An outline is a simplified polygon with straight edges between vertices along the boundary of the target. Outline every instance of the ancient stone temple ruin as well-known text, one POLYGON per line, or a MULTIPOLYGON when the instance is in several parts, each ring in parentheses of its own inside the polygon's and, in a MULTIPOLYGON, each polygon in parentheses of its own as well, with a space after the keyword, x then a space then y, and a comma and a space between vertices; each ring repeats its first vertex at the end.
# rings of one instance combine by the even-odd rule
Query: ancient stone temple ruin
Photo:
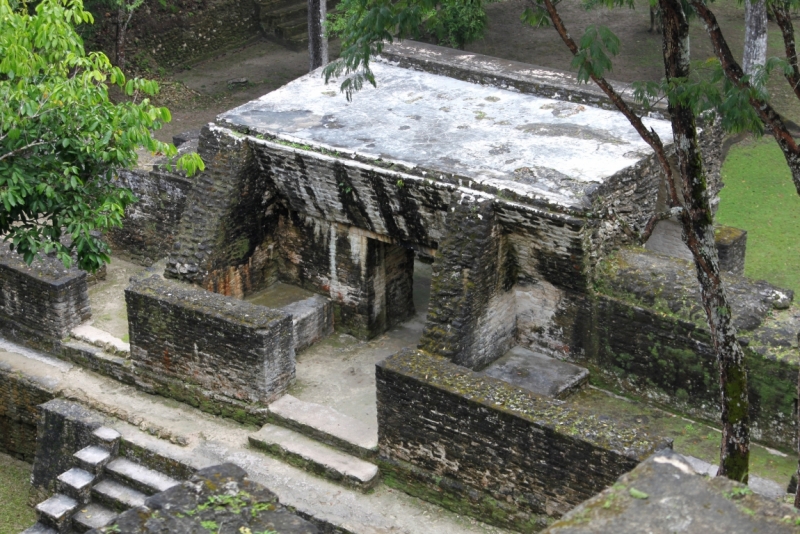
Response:
MULTIPOLYGON (((196 472, 220 463, 235 464, 272 491, 258 504, 298 529, 285 532, 478 532, 437 507, 517 532, 539 531, 635 469, 655 485, 668 463, 682 476, 691 473, 670 450, 672 440, 622 420, 610 421, 592 402, 581 400, 588 381, 710 422, 718 418, 716 367, 691 263, 671 221, 661 222, 644 249, 635 238, 665 202, 654 154, 595 88, 574 83, 570 74, 415 43, 393 46, 374 65, 378 88, 367 88, 349 101, 316 72, 222 115, 201 131, 186 135, 180 150, 198 150, 207 170, 191 179, 157 167, 128 171, 120 177, 140 201, 127 212, 125 227, 107 236, 127 268, 111 266, 107 278, 88 288, 86 273, 61 267, 45 256, 29 267, 5 249, 0 262, 0 450, 34 461, 34 499, 41 523, 30 532, 82 530, 115 524, 135 532, 136 518, 161 507, 169 495, 190 495, 181 481, 221 473, 243 485, 244 471, 231 465, 196 472), (409 510, 419 499, 435 504, 436 524, 409 510)), ((720 227, 717 246, 746 349, 756 438, 774 447, 792 447, 800 317, 791 305, 792 292, 743 278, 746 232, 720 227)), ((700 133, 711 191, 719 192, 723 137, 711 118, 700 133)), ((669 122, 657 112, 644 119, 665 140, 672 139, 669 122)), ((755 498, 753 521, 772 522, 770 503, 755 498)), ((568 516, 590 518, 593 500, 568 516)), ((711 503, 723 489, 704 488, 711 503)))

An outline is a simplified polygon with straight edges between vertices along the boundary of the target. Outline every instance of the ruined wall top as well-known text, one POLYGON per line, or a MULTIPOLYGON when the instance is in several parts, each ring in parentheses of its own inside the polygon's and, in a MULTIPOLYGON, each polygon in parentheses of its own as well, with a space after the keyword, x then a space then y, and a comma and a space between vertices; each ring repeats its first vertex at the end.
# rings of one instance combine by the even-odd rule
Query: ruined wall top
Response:
MULTIPOLYGON (((313 146, 339 153, 410 169, 436 180, 439 174, 457 175, 484 190, 508 191, 518 198, 542 201, 567 208, 586 209, 594 197, 593 193, 614 175, 650 157, 652 152, 619 112, 599 107, 602 103, 593 90, 567 82, 566 73, 553 73, 531 66, 527 71, 486 56, 472 62, 478 72, 504 71, 495 85, 486 85, 420 70, 425 62, 420 60, 405 69, 398 57, 414 55, 395 47, 387 57, 372 63, 378 87, 368 86, 348 102, 335 83, 325 84, 318 70, 262 97, 218 116, 217 123, 253 135, 313 146), (537 94, 503 81, 515 78, 540 89, 537 94)), ((663 119, 645 118, 645 123, 667 140, 671 140, 670 124, 663 119)), ((454 69, 464 71, 464 57, 454 69)), ((423 52, 429 56, 433 48, 425 44, 423 52)), ((431 70, 442 72, 440 60, 431 70)))

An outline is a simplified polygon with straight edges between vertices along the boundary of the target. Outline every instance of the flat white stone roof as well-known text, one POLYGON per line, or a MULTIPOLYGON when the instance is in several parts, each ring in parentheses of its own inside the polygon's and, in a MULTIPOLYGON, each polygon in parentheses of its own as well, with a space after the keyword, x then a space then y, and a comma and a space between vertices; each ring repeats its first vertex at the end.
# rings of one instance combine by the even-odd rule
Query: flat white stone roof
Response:
MULTIPOLYGON (((652 153, 622 114, 586 105, 536 96, 496 87, 485 86, 431 73, 398 67, 382 61, 371 64, 379 87, 367 86, 348 102, 336 83, 324 84, 319 70, 298 79, 258 99, 219 115, 218 122, 235 127, 245 126, 255 133, 269 134, 374 158, 429 170, 457 174, 484 184, 511 189, 517 193, 567 206, 580 206, 587 190, 652 153)), ((671 127, 667 120, 645 118, 645 124, 656 131, 667 145, 672 142, 671 127)))

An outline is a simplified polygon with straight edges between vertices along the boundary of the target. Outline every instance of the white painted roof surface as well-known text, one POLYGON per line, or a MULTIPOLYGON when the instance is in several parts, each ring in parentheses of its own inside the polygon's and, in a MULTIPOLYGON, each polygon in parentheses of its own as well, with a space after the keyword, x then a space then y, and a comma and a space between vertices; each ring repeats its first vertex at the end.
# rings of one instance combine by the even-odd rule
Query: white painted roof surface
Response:
MULTIPOLYGON (((510 189, 519 194, 567 206, 580 206, 586 190, 652 153, 622 114, 585 105, 475 84, 435 74, 402 68, 382 62, 373 62, 372 66, 379 87, 367 86, 348 103, 336 82, 325 85, 319 69, 258 99, 220 115, 217 121, 234 126, 246 126, 257 132, 273 134, 364 156, 460 175, 488 185, 510 189)), ((665 120, 645 118, 643 122, 661 136, 666 145, 672 142, 670 123, 665 120)))

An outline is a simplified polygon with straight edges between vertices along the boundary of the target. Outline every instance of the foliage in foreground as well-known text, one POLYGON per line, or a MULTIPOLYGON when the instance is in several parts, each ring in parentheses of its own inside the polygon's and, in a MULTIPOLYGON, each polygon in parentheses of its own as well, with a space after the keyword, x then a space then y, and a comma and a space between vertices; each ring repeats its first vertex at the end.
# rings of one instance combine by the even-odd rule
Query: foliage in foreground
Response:
MULTIPOLYGON (((125 207, 136 200, 131 192, 118 186, 116 171, 135 165, 139 147, 169 156, 176 155, 176 147, 153 139, 152 132, 171 119, 167 108, 153 106, 147 97, 158 93, 158 84, 144 79, 129 79, 101 53, 86 53, 74 26, 92 22, 92 15, 84 9, 81 0, 42 0, 32 14, 8 0, 0 0, 0 163, 0 235, 30 263, 40 253, 54 253, 67 266, 75 255, 80 268, 93 271, 109 261, 109 250, 97 232, 120 226, 125 207), (127 95, 126 101, 114 104, 109 97, 109 85, 116 86, 127 95)), ((203 162, 196 153, 178 159, 178 167, 190 174, 203 169, 203 162)))

